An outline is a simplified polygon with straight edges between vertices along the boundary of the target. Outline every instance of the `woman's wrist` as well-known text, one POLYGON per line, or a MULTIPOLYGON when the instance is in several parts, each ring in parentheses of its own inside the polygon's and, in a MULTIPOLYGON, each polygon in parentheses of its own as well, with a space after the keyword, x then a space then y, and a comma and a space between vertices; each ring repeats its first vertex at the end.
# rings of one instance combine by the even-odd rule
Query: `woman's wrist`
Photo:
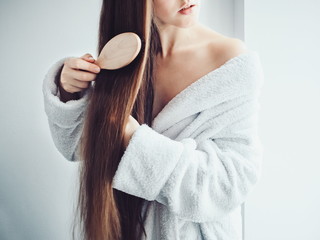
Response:
POLYGON ((65 91, 61 85, 59 84, 58 86, 58 90, 60 94, 60 101, 64 102, 64 103, 71 100, 78 100, 80 97, 80 93, 78 92, 72 93, 65 91))
POLYGON ((62 102, 66 103, 67 101, 74 100, 78 100, 80 97, 80 92, 72 93, 68 92, 65 90, 63 88, 60 83, 61 79, 61 73, 64 65, 62 65, 58 71, 55 77, 55 79, 54 81, 57 87, 57 95, 62 102))

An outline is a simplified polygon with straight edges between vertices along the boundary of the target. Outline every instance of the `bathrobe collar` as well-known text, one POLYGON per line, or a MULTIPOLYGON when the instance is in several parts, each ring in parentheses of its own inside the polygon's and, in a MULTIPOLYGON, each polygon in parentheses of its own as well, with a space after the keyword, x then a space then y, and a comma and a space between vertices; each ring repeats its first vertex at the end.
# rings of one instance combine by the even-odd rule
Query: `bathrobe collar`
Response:
MULTIPOLYGON (((239 91, 238 86, 242 80, 234 77, 235 76, 247 76, 249 70, 256 69, 252 66, 258 56, 257 52, 249 49, 248 51, 230 59, 222 65, 214 70, 203 76, 188 86, 168 102, 152 121, 151 127, 158 132, 162 133, 167 129, 178 122, 196 113, 201 112, 218 104, 217 99, 223 99, 223 94, 228 95, 224 91, 233 91, 231 90, 239 91), (241 72, 240 75, 235 75, 234 72, 241 72)), ((241 96, 241 92, 239 92, 238 96, 241 96)))

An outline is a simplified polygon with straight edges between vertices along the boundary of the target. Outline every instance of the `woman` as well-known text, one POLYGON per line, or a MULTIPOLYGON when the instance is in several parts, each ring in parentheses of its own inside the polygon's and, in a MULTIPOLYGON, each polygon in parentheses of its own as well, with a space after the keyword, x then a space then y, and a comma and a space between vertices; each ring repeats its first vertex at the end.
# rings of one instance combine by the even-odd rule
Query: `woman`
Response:
POLYGON ((51 67, 43 82, 44 103, 52 136, 57 148, 68 160, 82 162, 78 204, 84 239, 219 239, 242 239, 241 226, 241 205, 259 179, 262 151, 257 132, 258 111, 259 107, 258 98, 263 79, 263 73, 257 53, 248 49, 241 40, 224 36, 198 23, 200 1, 162 0, 124 0, 104 0, 101 9, 98 54, 111 38, 123 32, 136 32, 142 40, 142 48, 136 59, 126 67, 112 71, 99 68, 91 54, 86 54, 81 57, 69 57, 61 59, 51 67))

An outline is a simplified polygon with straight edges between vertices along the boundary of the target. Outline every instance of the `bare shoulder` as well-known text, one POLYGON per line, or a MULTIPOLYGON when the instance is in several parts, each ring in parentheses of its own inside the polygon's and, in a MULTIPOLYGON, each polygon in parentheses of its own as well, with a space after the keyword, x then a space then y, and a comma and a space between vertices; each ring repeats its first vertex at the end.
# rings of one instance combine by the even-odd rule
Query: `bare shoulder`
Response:
POLYGON ((245 42, 240 39, 233 37, 229 37, 206 26, 202 24, 197 25, 198 32, 197 33, 202 39, 206 39, 209 47, 209 51, 216 56, 223 58, 227 60, 248 51, 248 49, 245 43, 245 42))
POLYGON ((248 52, 248 48, 245 43, 241 39, 228 37, 224 36, 221 36, 218 40, 214 40, 212 46, 213 50, 211 51, 217 58, 222 63, 227 62, 227 61, 244 53, 248 52))
POLYGON ((233 37, 229 37, 218 32, 204 25, 198 24, 198 36, 201 36, 202 39, 206 39, 205 43, 209 52, 211 56, 210 57, 213 62, 222 64, 231 59, 239 55, 248 51, 248 49, 245 42, 240 39, 233 37))
POLYGON ((241 39, 235 38, 226 38, 221 45, 221 56, 223 56, 227 59, 229 59, 235 57, 248 51, 248 49, 246 45, 241 39))

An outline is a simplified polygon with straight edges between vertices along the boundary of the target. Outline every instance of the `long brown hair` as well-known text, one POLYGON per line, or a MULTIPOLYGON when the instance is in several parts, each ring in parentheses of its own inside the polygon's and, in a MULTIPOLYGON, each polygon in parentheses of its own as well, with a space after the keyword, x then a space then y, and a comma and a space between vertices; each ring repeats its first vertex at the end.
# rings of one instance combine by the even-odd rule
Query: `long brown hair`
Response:
MULTIPOLYGON (((142 43, 140 52, 133 62, 123 68, 115 70, 101 70, 93 84, 93 89, 90 93, 85 115, 82 135, 80 139, 81 152, 79 190, 77 209, 80 214, 81 232, 81 237, 86 240, 140 240, 142 232, 146 235, 144 227, 144 220, 141 214, 143 203, 151 204, 146 200, 112 188, 112 181, 124 151, 123 142, 124 129, 130 113, 140 124, 145 123, 152 125, 153 87, 155 65, 155 57, 161 49, 159 34, 158 30, 153 20, 153 0, 103 0, 100 14, 98 56, 106 43, 113 37, 124 32, 135 32, 140 38, 142 43)), ((75 230, 75 224, 73 230, 73 239, 75 230)))

